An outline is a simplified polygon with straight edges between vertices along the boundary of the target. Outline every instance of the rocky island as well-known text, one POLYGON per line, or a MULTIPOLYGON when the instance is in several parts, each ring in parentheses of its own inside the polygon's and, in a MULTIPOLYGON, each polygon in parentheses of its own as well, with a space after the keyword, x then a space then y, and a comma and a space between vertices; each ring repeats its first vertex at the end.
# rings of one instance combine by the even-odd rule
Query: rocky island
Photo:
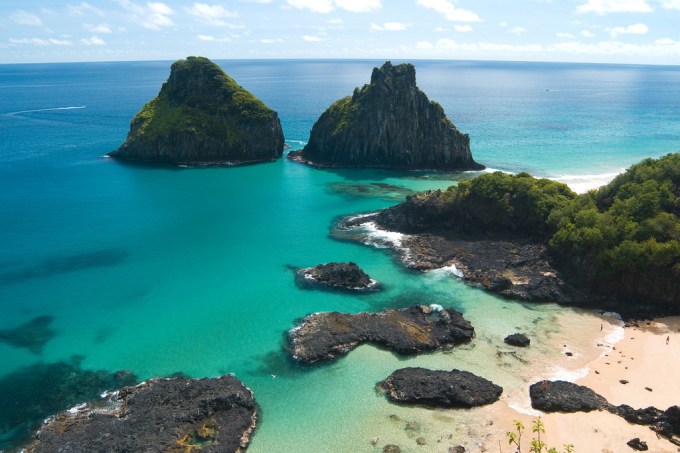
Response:
POLYGON ((374 68, 370 83, 354 90, 353 95, 336 101, 321 116, 313 126, 308 144, 300 151, 292 151, 287 155, 291 159, 319 167, 358 167, 412 169, 462 170, 480 170, 485 167, 475 162, 471 154, 469 136, 458 131, 439 104, 428 99, 427 95, 416 86, 416 74, 414 66, 410 64, 392 65, 389 61, 379 68, 374 68))
POLYGON ((499 386, 484 378, 466 371, 456 370, 447 371, 441 370, 431 370, 413 367, 396 370, 389 377, 377 384, 378 390, 384 392, 391 401, 428 407, 457 408, 468 408, 482 406, 496 402, 504 390, 499 386))
POLYGON ((282 128, 277 114, 249 92, 241 87, 216 64, 204 57, 189 57, 172 63, 170 77, 163 85, 157 97, 146 104, 133 118, 127 138, 121 147, 108 155, 123 160, 192 165, 224 165, 271 161, 282 156, 284 145, 282 128))
POLYGON ((31 453, 100 451, 105 452, 187 452, 191 451, 216 452, 241 452, 246 450, 257 421, 258 408, 251 391, 235 378, 229 375, 213 379, 191 379, 180 377, 165 379, 154 379, 132 387, 126 387, 117 392, 107 395, 101 400, 82 404, 48 419, 36 435, 36 439, 24 451, 31 453))
POLYGON ((339 262, 341 263, 332 262, 307 268, 297 269, 295 273, 296 279, 296 283, 303 288, 321 288, 351 292, 356 292, 377 291, 381 289, 380 283, 372 278, 367 274, 354 262, 339 262))
POLYGON ((414 354, 425 351, 450 348, 456 345, 470 341, 474 335, 474 327, 458 312, 453 308, 440 310, 429 306, 415 306, 410 308, 394 310, 390 309, 375 313, 366 312, 355 314, 333 312, 311 314, 300 321, 297 326, 289 331, 287 348, 291 356, 298 362, 309 364, 333 359, 346 354, 362 343, 373 343, 400 354, 414 354))

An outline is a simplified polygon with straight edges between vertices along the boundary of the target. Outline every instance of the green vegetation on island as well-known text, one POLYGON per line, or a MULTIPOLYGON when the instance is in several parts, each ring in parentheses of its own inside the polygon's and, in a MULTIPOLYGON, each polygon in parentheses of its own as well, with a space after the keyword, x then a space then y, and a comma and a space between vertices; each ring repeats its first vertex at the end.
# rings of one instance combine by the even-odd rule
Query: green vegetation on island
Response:
POLYGON ((173 63, 169 79, 162 87, 157 97, 148 102, 134 117, 125 143, 110 155, 121 159, 183 163, 235 163, 270 160, 281 157, 284 144, 283 134, 277 114, 251 93, 241 87, 216 64, 204 57, 190 57, 173 63))

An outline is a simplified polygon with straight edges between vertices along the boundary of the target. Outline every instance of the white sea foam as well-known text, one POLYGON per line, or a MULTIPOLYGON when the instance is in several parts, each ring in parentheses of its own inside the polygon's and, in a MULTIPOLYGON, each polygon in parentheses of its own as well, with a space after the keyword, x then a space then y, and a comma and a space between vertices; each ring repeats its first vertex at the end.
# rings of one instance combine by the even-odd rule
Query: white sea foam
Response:
POLYGON ((87 407, 87 403, 83 403, 78 405, 77 405, 68 409, 67 412, 71 414, 76 414, 86 409, 87 407))
POLYGON ((403 239, 405 235, 401 233, 389 231, 381 229, 373 222, 368 222, 361 225, 366 232, 367 238, 367 243, 368 243, 379 248, 387 248, 391 246, 397 248, 401 248, 403 239))
POLYGON ((549 178, 566 184, 575 192, 578 193, 584 193, 590 190, 596 189, 612 181, 617 176, 626 170, 622 168, 617 171, 608 173, 584 175, 571 175, 567 174, 549 178))
POLYGON ((537 417, 543 415, 542 412, 536 410, 530 407, 530 403, 526 404, 516 403, 508 403, 508 407, 520 413, 534 417, 537 417))
POLYGON ((567 369, 560 367, 553 367, 548 375, 545 379, 553 381, 558 380, 573 382, 584 377, 588 375, 589 371, 589 367, 584 367, 576 369, 567 369))
POLYGON ((84 104, 80 106, 75 106, 59 107, 39 109, 26 110, 7 113, 6 112, 5 116, 10 116, 27 113, 41 112, 50 111, 66 110, 83 109, 87 108, 84 104))
POLYGON ((430 307, 433 311, 439 312, 443 311, 443 306, 439 304, 431 304, 430 307))
POLYGON ((430 270, 426 273, 438 277, 443 277, 454 276, 458 278, 464 278, 464 274, 461 270, 457 268, 455 264, 451 264, 451 265, 436 269, 430 270))

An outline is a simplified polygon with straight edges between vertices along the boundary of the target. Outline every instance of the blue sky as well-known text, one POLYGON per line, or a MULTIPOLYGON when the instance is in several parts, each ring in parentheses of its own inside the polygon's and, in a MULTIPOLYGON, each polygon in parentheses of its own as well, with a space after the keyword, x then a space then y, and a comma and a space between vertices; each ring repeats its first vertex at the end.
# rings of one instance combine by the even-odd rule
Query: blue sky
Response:
POLYGON ((269 0, 191 1, 93 0, 89 1, 3 0, 0 4, 0 63, 78 61, 171 60, 199 54, 214 59, 239 58, 337 58, 519 60, 662 64, 680 64, 680 0, 269 0))

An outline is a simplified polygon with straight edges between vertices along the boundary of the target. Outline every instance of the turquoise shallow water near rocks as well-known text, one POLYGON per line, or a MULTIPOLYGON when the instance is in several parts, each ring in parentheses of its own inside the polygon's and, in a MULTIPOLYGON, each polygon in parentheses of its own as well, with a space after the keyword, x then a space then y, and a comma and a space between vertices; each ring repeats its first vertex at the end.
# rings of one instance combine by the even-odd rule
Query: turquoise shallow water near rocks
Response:
MULTIPOLYGON (((250 451, 373 451, 370 437, 392 438, 406 447, 416 444, 389 414, 422 421, 423 436, 434 439, 445 424, 462 415, 394 407, 375 394, 373 385, 401 366, 464 367, 511 389, 540 368, 540 362, 561 352, 539 347, 527 352, 528 365, 496 355, 504 337, 518 329, 555 341, 565 336, 564 319, 584 320, 586 315, 551 305, 530 306, 503 301, 461 283, 445 271, 419 275, 401 269, 384 250, 333 240, 328 233, 336 216, 387 207, 408 192, 444 187, 469 174, 404 173, 367 170, 321 171, 287 161, 243 167, 198 169, 134 167, 102 157, 123 142, 133 114, 158 91, 169 72, 169 62, 0 65, 0 332, 6 332, 40 317, 42 345, 25 347, 0 337, 0 377, 37 362, 50 363, 84 355, 81 364, 86 369, 131 370, 142 378, 181 372, 198 377, 234 373, 253 389, 262 409, 262 420, 250 451), (311 312, 333 310, 354 312, 435 303, 462 309, 477 328, 478 339, 450 354, 433 354, 406 360, 365 345, 336 363, 314 369, 298 369, 287 361, 281 349, 283 334, 299 318, 311 312), (379 294, 351 295, 297 289, 289 266, 310 266, 329 261, 354 261, 386 288, 379 294)), ((593 186, 641 158, 658 156, 680 149, 680 69, 672 67, 585 65, 576 64, 415 61, 418 83, 431 99, 439 101, 458 128, 471 136, 474 159, 492 168, 560 178, 581 188, 593 186)), ((278 112, 289 144, 295 149, 303 145, 316 118, 333 101, 369 81, 371 69, 381 61, 218 61, 228 74, 278 112)))

